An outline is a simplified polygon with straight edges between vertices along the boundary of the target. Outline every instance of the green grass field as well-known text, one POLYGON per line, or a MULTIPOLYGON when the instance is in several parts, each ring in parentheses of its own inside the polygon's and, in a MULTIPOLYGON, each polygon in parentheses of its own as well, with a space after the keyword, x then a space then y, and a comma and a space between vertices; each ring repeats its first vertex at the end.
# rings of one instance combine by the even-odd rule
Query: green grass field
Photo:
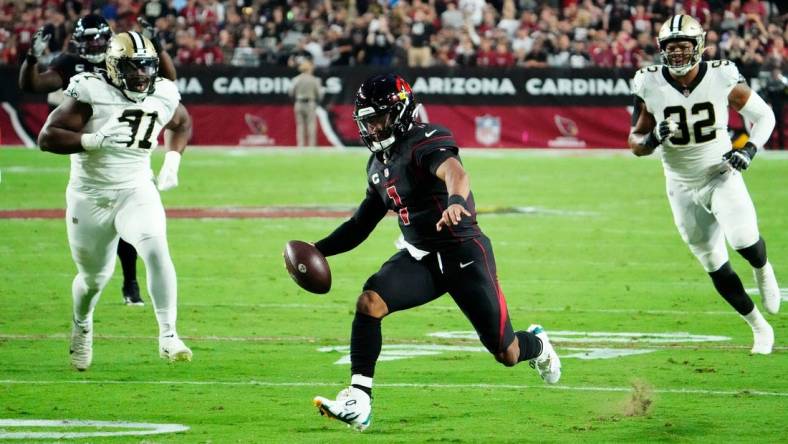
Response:
MULTIPOLYGON (((111 432, 111 428, 14 426, 1 420, 92 420, 186 425, 190 429, 179 433, 86 438, 81 442, 404 442, 785 442, 788 400, 788 317, 767 315, 778 338, 774 354, 750 357, 751 330, 720 297, 677 234, 664 193, 661 165, 656 158, 637 159, 627 154, 559 156, 546 152, 468 152, 463 155, 479 208, 530 207, 524 214, 481 214, 479 222, 494 244, 500 277, 516 330, 538 321, 547 328, 563 358, 563 376, 558 386, 546 387, 529 366, 501 367, 468 334, 473 329, 448 297, 383 320, 384 357, 377 367, 373 426, 362 435, 319 416, 310 399, 316 395, 331 397, 349 382, 349 366, 335 363, 345 357, 355 300, 365 279, 395 251, 396 219, 387 217, 364 244, 350 253, 329 259, 334 279, 332 291, 323 297, 301 291, 285 273, 281 253, 287 239, 317 240, 332 230, 342 219, 295 218, 217 219, 169 219, 169 244, 179 277, 179 332, 195 352, 193 363, 168 364, 158 358, 155 321, 151 307, 126 307, 121 303, 119 265, 96 310, 94 361, 91 370, 80 374, 69 367, 70 283, 75 272, 61 219, 0 219, 0 437, 23 432, 111 432), (450 337, 431 336, 440 332, 456 332, 450 337)), ((223 151, 195 149, 184 155, 179 188, 163 194, 166 207, 354 206, 364 197, 366 152, 223 151)), ((1 149, 0 210, 63 208, 69 158, 24 149, 1 149)), ((761 155, 745 175, 778 278, 788 288, 788 156, 761 155)), ((731 261, 748 288, 755 287, 749 265, 736 255, 731 261)))

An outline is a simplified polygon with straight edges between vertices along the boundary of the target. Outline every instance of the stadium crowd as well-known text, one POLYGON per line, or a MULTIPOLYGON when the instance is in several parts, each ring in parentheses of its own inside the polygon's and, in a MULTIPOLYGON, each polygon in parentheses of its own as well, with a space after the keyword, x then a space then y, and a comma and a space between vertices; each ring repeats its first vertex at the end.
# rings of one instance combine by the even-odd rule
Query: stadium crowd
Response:
POLYGON ((157 37, 179 66, 227 64, 251 68, 263 64, 296 64, 299 56, 310 56, 317 68, 336 65, 429 66, 558 67, 638 67, 651 64, 658 55, 655 39, 661 23, 673 14, 682 12, 696 17, 706 28, 706 57, 731 59, 742 67, 786 68, 784 60, 788 57, 788 9, 784 3, 753 0, 499 0, 495 1, 473 0, 350 0, 346 1, 312 0, 147 0, 14 0, 0 2, 0 64, 18 64, 29 49, 34 32, 44 25, 51 36, 48 47, 52 55, 68 50, 71 27, 78 17, 93 11, 104 16, 116 32, 135 28, 140 15, 155 25, 157 37))

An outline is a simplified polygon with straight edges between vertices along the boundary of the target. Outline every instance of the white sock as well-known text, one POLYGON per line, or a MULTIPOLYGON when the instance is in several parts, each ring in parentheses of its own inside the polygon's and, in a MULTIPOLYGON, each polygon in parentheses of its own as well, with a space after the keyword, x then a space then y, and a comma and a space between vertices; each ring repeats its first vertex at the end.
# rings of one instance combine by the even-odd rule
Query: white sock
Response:
POLYGON ((752 329, 753 331, 757 331, 768 327, 768 323, 759 311, 757 307, 754 307, 752 311, 746 315, 742 316, 752 329))
POLYGON ((351 378, 351 386, 356 385, 368 388, 372 390, 373 378, 364 376, 360 374, 353 374, 351 378))
POLYGON ((160 337, 176 335, 177 303, 177 279, 174 265, 170 256, 166 239, 162 237, 153 237, 140 241, 135 247, 146 266, 148 291, 152 299, 160 332, 160 337))

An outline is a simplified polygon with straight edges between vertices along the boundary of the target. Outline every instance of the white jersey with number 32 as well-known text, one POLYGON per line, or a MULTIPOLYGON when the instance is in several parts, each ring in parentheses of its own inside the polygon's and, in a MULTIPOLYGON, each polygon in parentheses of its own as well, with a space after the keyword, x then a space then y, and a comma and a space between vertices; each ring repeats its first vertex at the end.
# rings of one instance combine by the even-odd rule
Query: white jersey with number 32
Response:
POLYGON ((642 68, 635 74, 632 84, 633 94, 643 100, 646 110, 653 115, 657 123, 669 117, 678 124, 679 130, 662 144, 662 161, 667 177, 694 187, 703 185, 713 176, 726 168, 721 156, 732 148, 728 131, 728 95, 735 85, 743 80, 735 64, 727 60, 700 62, 698 76, 686 88, 672 78, 666 67, 659 65, 642 68))
POLYGON ((163 78, 156 78, 155 91, 140 102, 134 102, 125 97, 121 90, 106 81, 99 73, 82 73, 72 77, 65 95, 92 106, 92 115, 82 132, 90 133, 97 131, 112 118, 127 122, 131 125, 133 141, 127 146, 119 149, 105 148, 71 155, 71 171, 69 185, 73 187, 87 187, 101 189, 117 189, 132 188, 142 183, 151 181, 153 177, 150 165, 151 152, 158 146, 158 137, 164 126, 171 120, 180 101, 180 95, 174 82, 163 78))

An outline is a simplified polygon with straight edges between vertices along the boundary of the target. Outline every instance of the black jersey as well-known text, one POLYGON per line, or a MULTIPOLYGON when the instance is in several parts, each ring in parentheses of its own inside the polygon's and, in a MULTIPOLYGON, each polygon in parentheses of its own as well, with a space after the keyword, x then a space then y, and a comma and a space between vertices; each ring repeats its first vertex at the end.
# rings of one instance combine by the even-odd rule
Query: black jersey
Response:
POLYGON ((99 70, 106 70, 104 63, 94 64, 74 54, 66 53, 62 53, 50 62, 49 68, 56 72, 62 80, 64 89, 68 86, 70 79, 77 74, 84 72, 96 72, 99 70))
POLYGON ((458 147, 451 132, 442 126, 429 124, 414 124, 410 130, 391 147, 383 153, 376 153, 371 156, 367 166, 369 193, 377 194, 387 208, 397 213, 400 227, 406 241, 418 248, 427 251, 438 251, 448 247, 455 246, 460 242, 481 236, 477 223, 475 206, 472 193, 467 198, 467 208, 471 216, 462 218, 459 225, 449 225, 439 232, 435 228, 447 206, 448 197, 446 183, 434 175, 437 169, 447 158, 454 157, 459 160, 458 147))

